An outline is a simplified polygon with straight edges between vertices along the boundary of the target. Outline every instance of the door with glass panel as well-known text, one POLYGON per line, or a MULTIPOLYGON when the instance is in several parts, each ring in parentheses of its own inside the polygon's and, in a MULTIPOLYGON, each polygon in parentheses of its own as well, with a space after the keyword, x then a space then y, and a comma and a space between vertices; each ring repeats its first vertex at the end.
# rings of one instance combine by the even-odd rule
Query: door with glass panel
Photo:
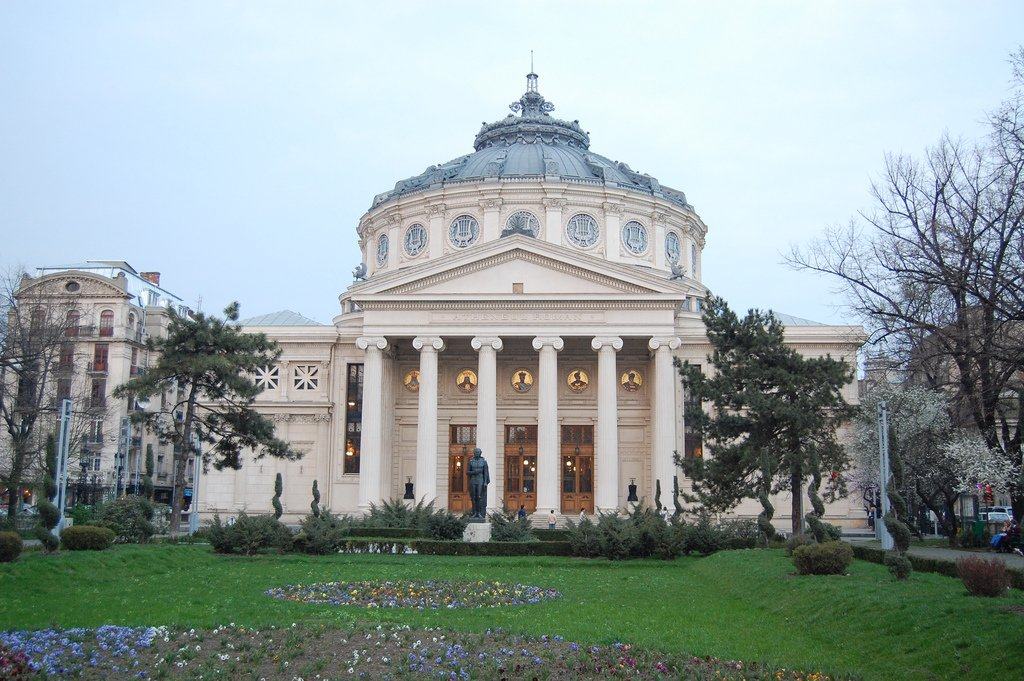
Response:
POLYGON ((505 453, 504 470, 505 488, 504 506, 515 513, 521 504, 529 514, 536 510, 537 431, 536 425, 507 425, 505 429, 505 453))
POLYGON ((472 458, 476 442, 476 425, 451 425, 449 442, 448 509, 454 513, 469 512, 472 508, 472 504, 468 482, 467 469, 468 460, 472 458))
POLYGON ((594 466, 594 430, 592 425, 563 425, 561 429, 561 458, 560 465, 561 487, 561 511, 566 514, 573 514, 583 510, 589 513, 594 513, 594 492, 593 488, 594 466))

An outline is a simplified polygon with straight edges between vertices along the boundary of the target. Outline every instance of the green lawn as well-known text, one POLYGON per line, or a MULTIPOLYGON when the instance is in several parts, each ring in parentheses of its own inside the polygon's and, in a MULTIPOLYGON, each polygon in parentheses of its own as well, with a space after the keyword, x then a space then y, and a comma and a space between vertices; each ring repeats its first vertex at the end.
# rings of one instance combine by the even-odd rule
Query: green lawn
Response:
POLYGON ((1020 668, 1024 637, 1024 596, 1019 591, 998 599, 970 598, 957 580, 935 574, 915 574, 909 583, 895 583, 883 566, 855 560, 849 577, 795 577, 789 560, 779 551, 738 551, 668 562, 640 561, 619 563, 559 558, 463 558, 424 556, 265 556, 254 558, 215 556, 207 546, 121 546, 102 553, 25 554, 17 563, 0 565, 0 630, 114 624, 207 627, 230 622, 254 626, 315 622, 389 621, 474 631, 497 626, 529 634, 557 634, 585 643, 631 642, 669 652, 683 652, 872 678, 1005 678, 1020 668), (556 587, 564 598, 539 605, 477 610, 405 612, 317 606, 274 600, 262 594, 270 586, 317 581, 402 578, 491 579, 556 587))

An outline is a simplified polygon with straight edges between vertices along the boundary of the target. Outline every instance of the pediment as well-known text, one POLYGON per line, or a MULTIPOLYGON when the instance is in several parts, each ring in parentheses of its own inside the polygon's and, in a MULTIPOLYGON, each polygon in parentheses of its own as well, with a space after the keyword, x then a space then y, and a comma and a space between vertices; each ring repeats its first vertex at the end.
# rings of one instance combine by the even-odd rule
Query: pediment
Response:
POLYGON ((685 295, 688 288, 658 273, 645 271, 633 266, 610 262, 560 246, 525 237, 510 237, 485 246, 477 252, 450 254, 415 268, 405 268, 371 280, 353 290, 354 297, 406 295, 430 297, 437 296, 467 297, 511 295, 515 284, 522 284, 522 293, 528 296, 547 296, 616 297, 651 294, 685 295))
POLYGON ((131 296, 105 278, 97 277, 94 273, 76 270, 69 270, 45 275, 37 278, 25 281, 20 293, 22 295, 69 296, 77 298, 109 298, 113 297, 126 298, 131 296), (75 282, 79 288, 73 293, 69 293, 65 287, 69 282, 75 282))

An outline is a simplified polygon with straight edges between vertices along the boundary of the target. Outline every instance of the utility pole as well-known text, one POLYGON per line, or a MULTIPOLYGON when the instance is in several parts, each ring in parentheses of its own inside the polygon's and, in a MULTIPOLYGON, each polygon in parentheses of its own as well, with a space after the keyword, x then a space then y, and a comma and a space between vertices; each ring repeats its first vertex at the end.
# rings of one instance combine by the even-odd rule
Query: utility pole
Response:
POLYGON ((70 443, 70 429, 72 413, 72 399, 63 399, 61 403, 59 422, 57 447, 56 496, 55 503, 59 513, 58 524, 53 528, 52 533, 58 538, 65 525, 65 514, 66 494, 68 478, 68 454, 70 443))
POLYGON ((876 531, 883 549, 887 551, 893 549, 893 540, 885 525, 884 518, 889 513, 889 503, 887 492, 890 471, 889 464, 889 435, 888 412, 886 403, 882 400, 878 406, 878 426, 880 481, 880 504, 881 516, 875 520, 876 531))
POLYGON ((195 448, 192 491, 192 496, 190 504, 189 523, 189 535, 195 534, 199 529, 199 488, 203 464, 201 449, 201 441, 197 434, 195 437, 195 448))
POLYGON ((129 416, 124 416, 121 420, 117 455, 116 476, 114 495, 115 500, 121 496, 122 483, 122 476, 127 473, 127 456, 130 445, 131 431, 131 422, 129 416))

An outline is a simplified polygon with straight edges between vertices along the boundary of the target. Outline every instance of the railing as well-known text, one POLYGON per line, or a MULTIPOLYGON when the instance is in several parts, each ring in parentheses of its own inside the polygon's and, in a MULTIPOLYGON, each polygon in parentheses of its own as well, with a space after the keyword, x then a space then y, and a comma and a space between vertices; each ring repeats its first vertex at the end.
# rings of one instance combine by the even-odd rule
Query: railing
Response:
POLYGON ((122 338, 127 341, 139 343, 140 344, 144 342, 145 334, 143 330, 138 328, 123 326, 107 326, 82 325, 69 327, 65 331, 65 335, 70 338, 77 338, 86 339, 99 337, 104 338, 122 338))
POLYGON ((88 398, 88 408, 93 409, 101 409, 106 408, 107 404, 105 395, 104 397, 92 397, 88 398))
POLYGON ((97 373, 104 374, 108 373, 108 362, 104 361, 92 361, 87 363, 87 372, 92 373, 97 373))

